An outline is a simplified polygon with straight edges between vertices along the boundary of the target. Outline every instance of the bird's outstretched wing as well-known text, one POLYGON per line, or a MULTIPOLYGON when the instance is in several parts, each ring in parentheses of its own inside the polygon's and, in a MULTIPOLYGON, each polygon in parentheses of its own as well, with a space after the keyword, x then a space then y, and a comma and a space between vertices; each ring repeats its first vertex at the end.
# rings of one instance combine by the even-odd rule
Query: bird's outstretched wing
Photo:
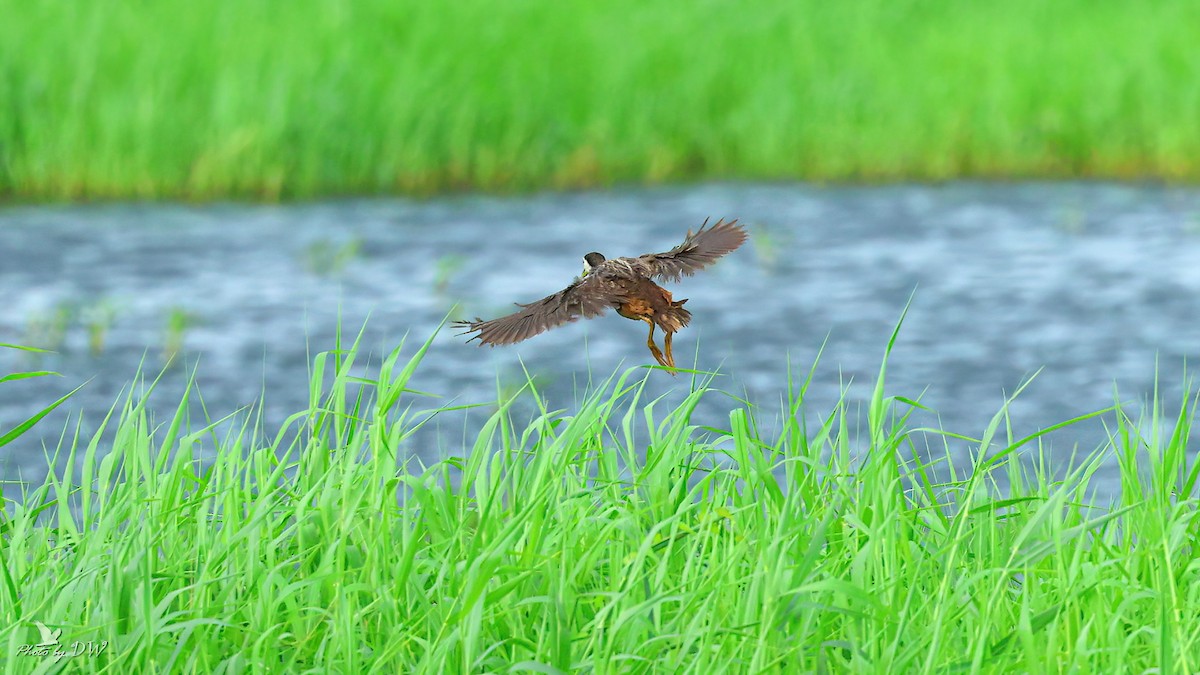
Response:
POLYGON ((639 257, 652 270, 651 276, 664 280, 677 281, 683 276, 689 276, 713 262, 718 258, 733 251, 743 244, 747 235, 736 219, 727 222, 722 219, 707 228, 707 220, 696 233, 689 231, 683 243, 664 253, 647 254, 639 257))
POLYGON ((52 631, 44 624, 39 621, 34 621, 35 626, 38 630, 40 634, 40 643, 36 646, 40 647, 51 646, 57 646, 60 644, 59 639, 62 633, 62 628, 52 631))
POLYGON ((526 304, 516 303, 522 309, 509 315, 488 321, 479 318, 469 321, 454 322, 455 327, 467 329, 459 335, 477 332, 470 340, 479 339, 481 345, 504 345, 520 342, 553 328, 576 320, 581 317, 590 318, 603 314, 612 304, 616 289, 602 282, 597 275, 590 275, 578 280, 565 289, 533 303, 526 304))

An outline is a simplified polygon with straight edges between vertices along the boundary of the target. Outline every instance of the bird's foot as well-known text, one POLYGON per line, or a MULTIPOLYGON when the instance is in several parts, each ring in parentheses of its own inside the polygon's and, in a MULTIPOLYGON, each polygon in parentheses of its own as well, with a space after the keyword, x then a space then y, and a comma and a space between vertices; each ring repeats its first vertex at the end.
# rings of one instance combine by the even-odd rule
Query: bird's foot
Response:
MULTIPOLYGON (((674 362, 669 356, 665 357, 663 353, 653 340, 655 325, 650 319, 643 319, 649 324, 650 328, 647 340, 647 346, 658 363, 667 368, 674 369, 674 362)), ((664 341, 669 355, 670 351, 671 334, 667 333, 664 341)), ((676 375, 675 371, 671 370, 672 377, 676 375)))
POLYGON ((675 362, 672 351, 673 332, 665 332, 664 342, 666 366, 667 366, 673 369, 676 368, 675 362))
POLYGON ((670 365, 663 353, 653 341, 648 341, 647 345, 659 365, 666 367, 670 367, 670 365))

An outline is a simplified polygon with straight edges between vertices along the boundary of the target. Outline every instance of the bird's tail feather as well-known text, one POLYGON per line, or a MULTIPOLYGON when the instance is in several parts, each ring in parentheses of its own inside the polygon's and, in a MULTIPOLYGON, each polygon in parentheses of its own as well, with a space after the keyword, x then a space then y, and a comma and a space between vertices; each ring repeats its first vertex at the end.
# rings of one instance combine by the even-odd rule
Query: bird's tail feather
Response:
POLYGON ((688 310, 683 308, 684 303, 686 303, 687 299, 676 301, 672 301, 669 307, 660 313, 656 318, 656 323, 664 330, 670 332, 676 332, 689 324, 692 315, 688 310))

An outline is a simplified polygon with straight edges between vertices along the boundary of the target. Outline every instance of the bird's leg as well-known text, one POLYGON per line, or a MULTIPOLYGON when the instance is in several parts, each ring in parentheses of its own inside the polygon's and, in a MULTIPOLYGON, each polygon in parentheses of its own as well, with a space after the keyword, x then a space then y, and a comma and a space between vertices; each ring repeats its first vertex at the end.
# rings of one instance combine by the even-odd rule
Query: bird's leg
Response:
POLYGON ((669 367, 674 368, 676 367, 672 352, 672 347, 673 333, 668 331, 665 334, 664 340, 665 358, 669 367))
POLYGON ((642 318, 650 325, 649 333, 647 341, 647 345, 652 354, 660 365, 666 366, 668 365, 663 354, 655 343, 653 338, 655 327, 654 322, 648 318, 642 318))

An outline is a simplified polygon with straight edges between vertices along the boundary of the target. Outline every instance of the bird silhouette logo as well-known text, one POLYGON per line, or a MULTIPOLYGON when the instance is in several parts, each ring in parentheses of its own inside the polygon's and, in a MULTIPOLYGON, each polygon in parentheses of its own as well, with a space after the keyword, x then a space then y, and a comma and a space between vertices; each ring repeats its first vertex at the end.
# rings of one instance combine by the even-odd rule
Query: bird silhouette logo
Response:
POLYGON ((38 621, 33 622, 40 634, 40 643, 36 645, 37 648, 48 647, 56 647, 60 644, 59 639, 62 633, 62 629, 52 630, 44 624, 38 621))

